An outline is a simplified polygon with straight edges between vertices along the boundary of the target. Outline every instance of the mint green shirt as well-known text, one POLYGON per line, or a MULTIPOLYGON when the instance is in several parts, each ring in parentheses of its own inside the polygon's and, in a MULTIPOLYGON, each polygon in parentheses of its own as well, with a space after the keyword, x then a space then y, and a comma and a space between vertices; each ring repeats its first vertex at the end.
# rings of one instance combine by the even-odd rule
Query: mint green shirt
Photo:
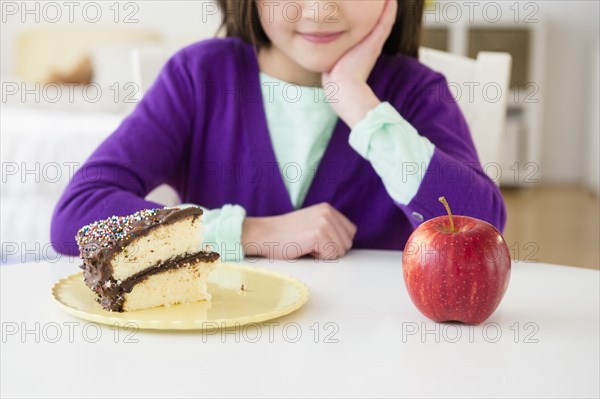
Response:
POLYGON ((263 100, 270 137, 283 180, 295 209, 301 208, 319 163, 327 147, 337 121, 337 116, 327 99, 324 90, 320 88, 294 85, 267 75, 260 72, 260 80, 263 93, 263 100))
MULTIPOLYGON (((317 168, 331 137, 337 121, 337 116, 327 100, 324 89, 295 85, 261 73, 260 78, 263 101, 271 141, 285 185, 295 209, 301 208, 317 168)), ((389 103, 384 102, 369 112, 352 130, 349 137, 349 145, 371 163, 391 197, 398 203, 407 204, 416 194, 433 154, 434 146, 428 139, 422 136, 389 103), (406 174, 401 171, 407 165, 416 169, 416 173, 406 174)), ((235 204, 227 204, 221 208, 209 210, 203 207, 204 242, 222 254, 223 261, 235 262, 243 260, 243 249, 241 243, 242 226, 246 213, 243 207, 235 204)))

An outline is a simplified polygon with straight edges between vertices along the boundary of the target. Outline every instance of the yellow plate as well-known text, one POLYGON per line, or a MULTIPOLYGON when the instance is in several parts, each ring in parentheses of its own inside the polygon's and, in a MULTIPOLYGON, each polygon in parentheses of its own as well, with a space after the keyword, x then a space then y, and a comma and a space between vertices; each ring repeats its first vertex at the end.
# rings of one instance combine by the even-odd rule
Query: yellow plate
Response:
POLYGON ((285 274, 258 268, 224 263, 211 272, 208 281, 208 289, 212 296, 212 301, 207 301, 119 313, 106 311, 95 301, 95 294, 84 284, 82 272, 57 281, 52 290, 53 299, 69 314, 89 321, 118 326, 145 329, 189 329, 202 330, 231 327, 260 322, 283 316, 298 309, 308 301, 309 291, 305 284, 285 274), (243 283, 244 291, 240 290, 243 283))

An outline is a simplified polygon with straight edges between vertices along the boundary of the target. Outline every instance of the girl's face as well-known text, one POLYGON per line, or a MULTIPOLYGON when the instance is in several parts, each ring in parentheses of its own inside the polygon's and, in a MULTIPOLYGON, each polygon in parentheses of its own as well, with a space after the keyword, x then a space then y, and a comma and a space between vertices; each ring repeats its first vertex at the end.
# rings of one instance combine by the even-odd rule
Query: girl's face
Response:
POLYGON ((385 0, 341 0, 335 1, 325 0, 256 0, 262 26, 274 47, 285 55, 291 60, 305 69, 312 72, 321 73, 330 71, 340 57, 367 36, 375 26, 384 8, 385 0))

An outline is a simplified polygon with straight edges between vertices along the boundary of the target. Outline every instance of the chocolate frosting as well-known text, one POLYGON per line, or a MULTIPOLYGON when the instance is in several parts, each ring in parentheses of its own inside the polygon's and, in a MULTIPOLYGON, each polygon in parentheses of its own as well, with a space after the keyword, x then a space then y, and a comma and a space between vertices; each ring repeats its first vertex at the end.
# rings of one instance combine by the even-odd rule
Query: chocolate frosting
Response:
POLYGON ((130 292, 136 284, 153 274, 177 267, 187 262, 200 259, 206 262, 214 262, 219 258, 219 254, 214 252, 200 252, 190 255, 186 254, 172 258, 165 262, 143 271, 123 281, 118 281, 112 278, 113 271, 111 265, 113 259, 121 254, 124 247, 140 236, 146 235, 154 229, 161 225, 173 223, 187 217, 199 218, 202 214, 202 209, 198 207, 188 207, 184 208, 167 208, 142 210, 131 215, 122 217, 116 216, 89 224, 80 229, 76 237, 83 263, 84 281, 99 297, 99 301, 106 310, 121 311, 125 293, 130 292))
POLYGON ((204 213, 200 207, 187 207, 185 208, 166 208, 142 210, 127 216, 115 216, 86 225, 80 229, 75 237, 80 251, 80 258, 85 259, 100 260, 104 258, 110 259, 124 247, 136 238, 147 233, 161 224, 169 224, 190 216, 199 217, 204 213))

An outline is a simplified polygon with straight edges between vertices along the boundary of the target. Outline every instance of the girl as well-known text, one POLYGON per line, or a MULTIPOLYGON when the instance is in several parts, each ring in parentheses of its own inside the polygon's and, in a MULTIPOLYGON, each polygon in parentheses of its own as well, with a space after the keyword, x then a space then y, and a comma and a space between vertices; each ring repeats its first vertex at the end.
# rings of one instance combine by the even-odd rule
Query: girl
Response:
POLYGON ((445 212, 437 197, 445 196, 456 214, 470 215, 487 221, 502 231, 506 221, 504 202, 496 185, 484 174, 463 116, 449 92, 445 78, 417 62, 417 53, 424 0, 284 1, 252 0, 219 0, 228 37, 198 42, 181 50, 169 60, 141 102, 74 176, 54 211, 51 235, 55 248, 63 253, 78 254, 73 238, 80 227, 95 220, 161 206, 143 199, 151 190, 165 183, 176 189, 183 202, 204 206, 205 242, 210 242, 225 260, 239 260, 244 254, 290 259, 309 254, 319 259, 340 258, 352 247, 402 250, 410 234, 420 223, 445 212))

